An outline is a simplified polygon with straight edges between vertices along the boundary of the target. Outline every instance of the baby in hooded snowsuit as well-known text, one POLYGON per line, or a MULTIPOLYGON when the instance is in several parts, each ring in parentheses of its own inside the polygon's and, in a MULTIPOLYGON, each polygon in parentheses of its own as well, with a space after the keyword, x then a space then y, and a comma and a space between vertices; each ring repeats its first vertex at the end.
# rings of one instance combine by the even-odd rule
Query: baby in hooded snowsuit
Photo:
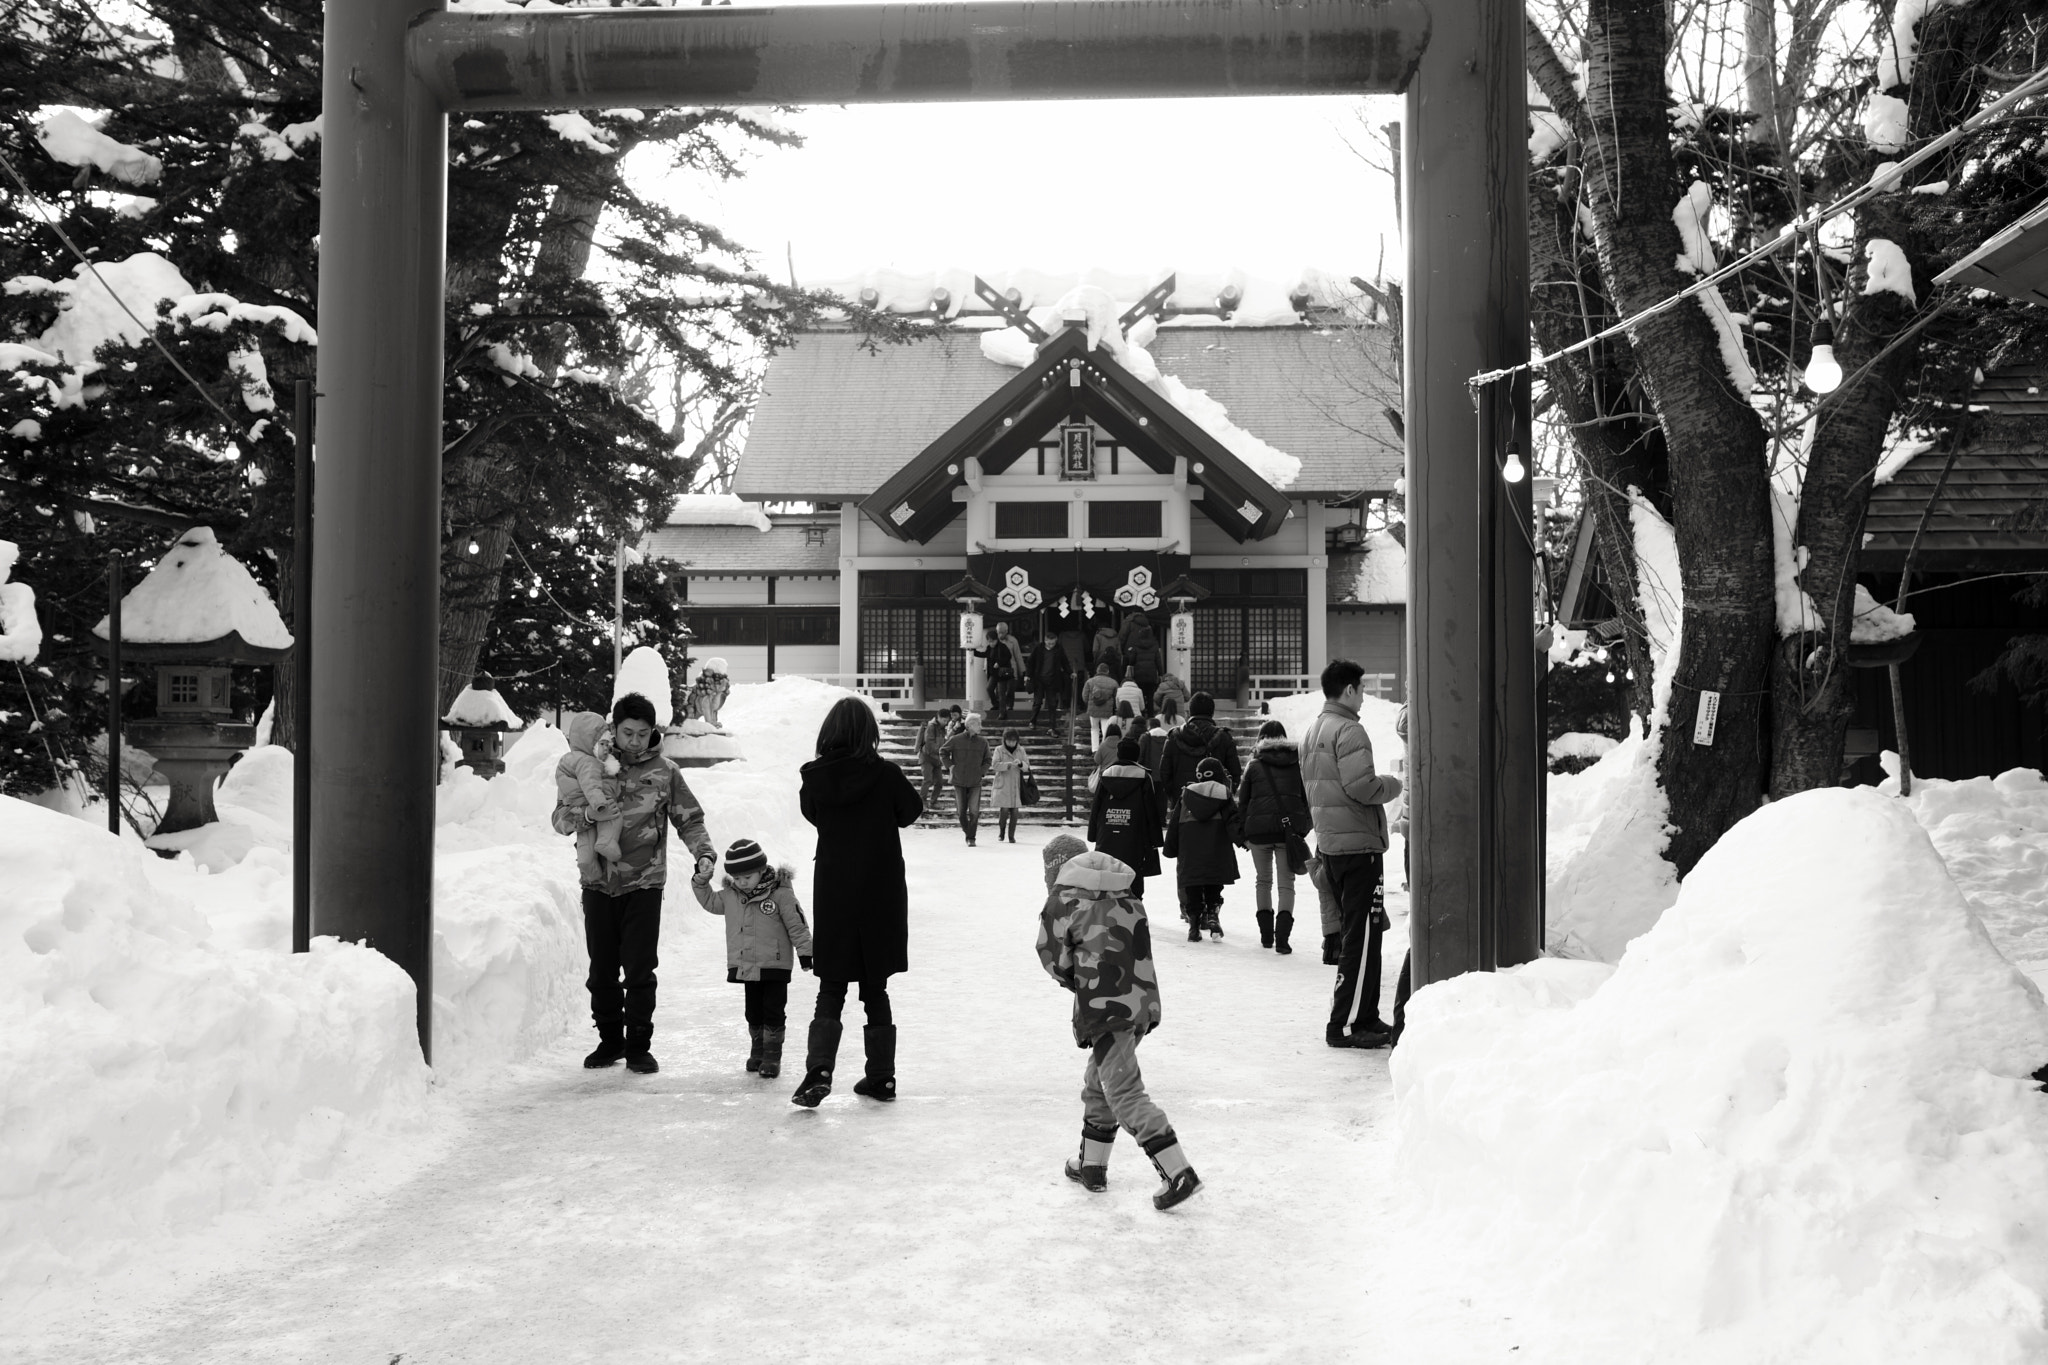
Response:
POLYGON ((621 854, 622 811, 620 805, 619 762, 612 754, 611 729, 602 713, 578 712, 567 720, 565 732, 570 748, 558 763, 555 775, 559 798, 574 805, 579 795, 593 822, 578 828, 576 848, 580 877, 585 885, 601 884, 605 875, 599 860, 617 861, 621 854))
POLYGON ((754 840, 740 838, 730 846, 723 857, 726 874, 723 886, 714 892, 707 876, 692 879, 692 890, 705 911, 725 917, 729 981, 745 987, 745 1016, 752 1042, 745 1069, 769 1080, 778 1076, 785 1035, 788 986, 796 965, 808 971, 813 967, 811 934, 795 893, 795 875, 791 867, 770 868, 768 857, 754 840))
POLYGON ((1143 901, 1131 894, 1132 868, 1104 852, 1087 852, 1077 839, 1062 835, 1044 847, 1045 873, 1049 894, 1041 915, 1036 950, 1047 972, 1074 996, 1073 1029, 1077 1045, 1090 1051, 1082 1095, 1084 1110, 1080 1153, 1065 1164, 1065 1175, 1094 1193, 1106 1189, 1106 1164, 1119 1126, 1133 1133, 1165 1182, 1152 1200, 1163 1211, 1198 1193, 1202 1183, 1188 1162, 1168 1119, 1146 1093, 1134 1051, 1140 1039, 1160 1023, 1162 1011, 1143 901))

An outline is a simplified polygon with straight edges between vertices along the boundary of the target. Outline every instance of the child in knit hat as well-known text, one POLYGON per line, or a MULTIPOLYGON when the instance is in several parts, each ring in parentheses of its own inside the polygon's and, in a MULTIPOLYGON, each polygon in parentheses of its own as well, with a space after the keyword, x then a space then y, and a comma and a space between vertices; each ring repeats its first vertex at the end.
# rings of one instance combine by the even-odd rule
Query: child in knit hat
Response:
POLYGON ((729 981, 745 987, 745 1014, 752 1043, 745 1069, 769 1080, 778 1076, 786 1029, 786 1001, 793 966, 812 970, 812 939, 796 897, 793 870, 786 866, 771 870, 767 856, 755 840, 739 839, 726 850, 724 884, 714 892, 707 876, 691 880, 692 890, 707 912, 725 917, 729 981))
MULTIPOLYGON (((1040 917, 1037 951, 1045 970, 1074 997, 1073 1030, 1077 1045, 1091 1052, 1084 1076, 1082 1134, 1079 1155, 1065 1164, 1065 1175, 1093 1193, 1107 1189, 1107 1159, 1120 1126, 1138 1140, 1164 1182, 1152 1198, 1156 1209, 1171 1209, 1200 1190, 1202 1183, 1188 1162, 1168 1119, 1147 1094, 1135 1054, 1137 1043, 1161 1021, 1160 1001, 1144 904, 1131 893, 1132 868, 1107 853, 1055 851, 1056 839, 1045 848, 1045 870, 1049 894, 1040 917)), ((1078 849, 1080 842, 1061 836, 1078 849)))

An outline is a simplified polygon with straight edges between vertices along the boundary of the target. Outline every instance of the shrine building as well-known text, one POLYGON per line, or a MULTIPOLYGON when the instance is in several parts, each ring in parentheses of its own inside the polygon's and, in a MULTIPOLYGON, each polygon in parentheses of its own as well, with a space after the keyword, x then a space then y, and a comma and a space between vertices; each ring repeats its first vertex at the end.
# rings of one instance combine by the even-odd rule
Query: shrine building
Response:
POLYGON ((1051 307, 974 279, 975 307, 936 287, 923 301, 924 332, 907 342, 876 341, 847 324, 823 324, 771 359, 733 480, 735 498, 689 497, 639 545, 683 576, 695 656, 722 655, 736 682, 802 674, 921 704, 982 697, 978 666, 963 650, 963 616, 1004 623, 1024 642, 1079 626, 1085 635, 1143 611, 1191 688, 1249 700, 1308 689, 1329 657, 1357 658, 1382 696, 1404 697, 1407 677, 1397 340, 1356 293, 1297 285, 1276 308, 1227 286, 1212 297, 1185 297, 1171 275, 1109 317, 1107 292, 1069 293, 1051 307))

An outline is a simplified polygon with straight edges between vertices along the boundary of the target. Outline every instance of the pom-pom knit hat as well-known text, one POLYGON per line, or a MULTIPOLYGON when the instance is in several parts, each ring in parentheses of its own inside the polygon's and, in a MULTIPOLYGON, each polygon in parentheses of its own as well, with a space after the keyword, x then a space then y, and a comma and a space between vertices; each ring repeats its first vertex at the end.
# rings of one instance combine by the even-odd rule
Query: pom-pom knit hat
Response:
POLYGON ((768 858, 758 843, 750 839, 743 838, 732 842, 725 854, 725 869, 728 875, 737 876, 765 870, 768 866, 768 858))

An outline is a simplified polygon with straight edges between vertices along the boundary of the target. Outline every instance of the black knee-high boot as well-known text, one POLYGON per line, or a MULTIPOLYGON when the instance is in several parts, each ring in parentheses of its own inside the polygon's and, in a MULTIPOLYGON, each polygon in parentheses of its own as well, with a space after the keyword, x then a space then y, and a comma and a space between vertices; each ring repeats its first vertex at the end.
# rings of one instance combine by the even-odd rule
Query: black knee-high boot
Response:
POLYGON ((895 1059, 897 1038, 897 1028, 892 1024, 864 1026, 863 1033, 866 1055, 865 1077, 853 1086, 856 1094, 882 1101, 893 1101, 896 1097, 895 1059))
POLYGON ((1277 914, 1274 924, 1274 951, 1280 955, 1291 955, 1290 937, 1294 922, 1293 913, 1286 911, 1282 911, 1277 914))
POLYGON ((806 1056, 806 1074, 792 1098, 792 1102, 805 1107, 815 1107, 831 1093, 833 1069, 843 1029, 841 1021, 813 1020, 809 1027, 806 1056))
POLYGON ((1261 946, 1265 948, 1273 948, 1275 944, 1275 928, 1274 913, 1269 910, 1258 910, 1255 915, 1260 934, 1261 946))

